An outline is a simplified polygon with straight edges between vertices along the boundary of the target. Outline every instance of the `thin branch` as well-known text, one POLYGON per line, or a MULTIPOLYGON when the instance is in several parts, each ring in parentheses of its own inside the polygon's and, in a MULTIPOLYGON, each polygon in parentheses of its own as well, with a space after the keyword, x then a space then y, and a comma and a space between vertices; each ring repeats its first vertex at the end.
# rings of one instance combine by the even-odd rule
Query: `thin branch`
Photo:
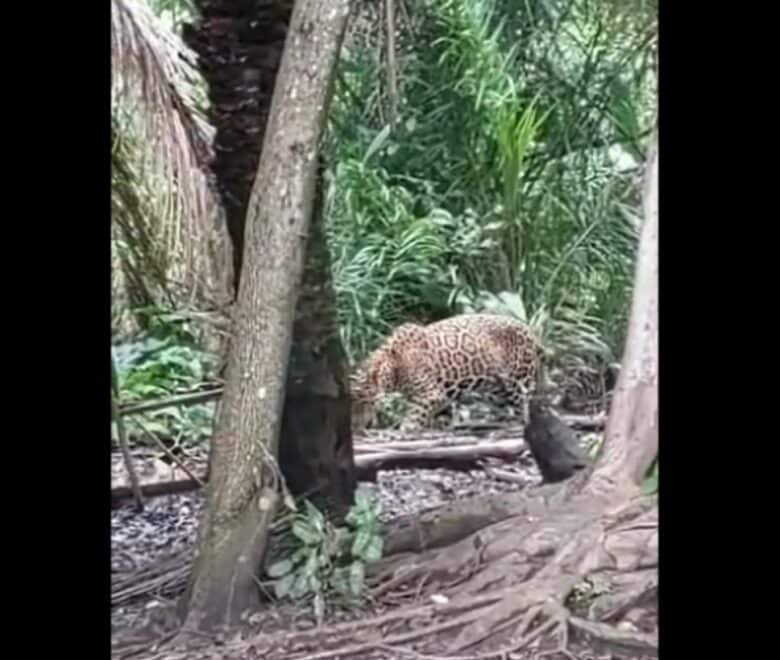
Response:
POLYGON ((144 503, 139 480, 134 467, 132 457, 129 448, 126 431, 122 418, 118 412, 119 408, 118 401, 118 377, 113 355, 112 356, 112 394, 111 399, 112 415, 113 419, 116 424, 120 447, 122 452, 124 463, 130 480, 132 492, 134 496, 138 510, 142 511, 144 507, 144 503))
POLYGON ((390 121, 394 124, 398 115, 397 63, 396 58, 395 35, 395 15, 394 0, 385 0, 386 32, 388 87, 390 102, 390 121))
POLYGON ((180 458, 175 455, 159 438, 156 434, 152 433, 143 423, 136 419, 136 423, 141 427, 142 431, 154 441, 173 462, 177 465, 193 480, 197 483, 199 487, 204 487, 204 482, 193 473, 180 458))
POLYGON ((177 406, 190 406, 209 401, 221 398, 224 388, 219 387, 214 389, 174 396, 169 398, 134 404, 129 404, 119 407, 118 415, 123 417, 128 415, 132 415, 149 412, 165 408, 177 406))

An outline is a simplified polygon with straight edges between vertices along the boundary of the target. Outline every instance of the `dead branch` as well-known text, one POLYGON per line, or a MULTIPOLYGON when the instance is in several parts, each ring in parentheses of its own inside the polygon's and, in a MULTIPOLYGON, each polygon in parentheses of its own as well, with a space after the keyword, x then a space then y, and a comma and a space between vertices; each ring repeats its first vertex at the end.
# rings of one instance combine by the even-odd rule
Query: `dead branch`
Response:
POLYGON ((158 436, 150 431, 145 424, 137 420, 138 425, 141 427, 142 431, 154 441, 169 458, 171 460, 183 470, 193 481, 197 482, 198 486, 203 487, 205 483, 193 473, 182 460, 173 453, 162 441, 158 436))
POLYGON ((138 510, 143 510, 144 506, 143 496, 141 492, 138 476, 135 471, 131 454, 129 448, 125 426, 119 412, 118 395, 119 397, 118 379, 114 359, 112 353, 112 383, 111 406, 113 420, 116 424, 119 441, 125 467, 128 474, 131 486, 130 490, 135 499, 138 510))
MULTIPOLYGON (((480 462, 487 458, 513 459, 525 451, 525 443, 521 440, 498 440, 476 444, 478 440, 473 435, 460 439, 442 439, 425 442, 403 441, 378 445, 360 444, 355 446, 356 477, 361 481, 375 481, 377 470, 401 469, 444 468, 459 470, 467 470, 481 467, 480 462)), ((205 484, 206 478, 197 474, 187 467, 158 441, 165 453, 181 467, 190 478, 185 480, 174 480, 149 484, 140 483, 140 492, 147 496, 164 495, 191 491, 205 484)), ((118 506, 134 492, 126 486, 112 487, 112 506, 118 506)))
POLYGON ((523 485, 527 484, 528 481, 526 477, 515 473, 489 466, 484 466, 485 472, 494 478, 505 482, 523 485))
POLYGON ((124 604, 142 596, 154 593, 177 593, 183 589, 186 584, 186 579, 191 567, 192 549, 185 549, 134 571, 112 576, 111 593, 111 601, 112 607, 124 604))
POLYGON ((137 404, 128 404, 119 407, 118 415, 123 417, 129 415, 150 412, 168 407, 181 406, 190 406, 221 398, 224 389, 220 387, 197 392, 184 394, 137 404))
POLYGON ((504 440, 488 444, 447 447, 443 446, 404 450, 367 453, 354 457, 357 470, 385 470, 403 468, 435 468, 446 467, 452 469, 471 469, 478 466, 480 460, 487 458, 515 458, 527 448, 523 440, 504 440))
MULTIPOLYGON (((163 495, 177 494, 197 490, 200 486, 200 481, 192 479, 181 480, 164 482, 152 483, 140 486, 139 489, 144 497, 153 497, 163 495)), ((134 495, 132 487, 123 486, 112 488, 111 495, 111 505, 113 509, 119 506, 126 500, 134 495)))
POLYGON ((386 50, 387 62, 388 88, 390 100, 390 119, 393 123, 397 120, 398 108, 397 68, 396 59, 395 32, 396 26, 395 15, 394 0, 385 0, 386 36, 386 50))
MULTIPOLYGON (((598 430, 603 428, 606 422, 607 418, 605 411, 591 415, 571 413, 565 414, 560 414, 556 413, 560 420, 570 427, 582 430, 598 430)), ((481 422, 461 422, 456 424, 452 427, 453 431, 464 431, 474 433, 495 431, 504 432, 517 429, 522 436, 522 426, 513 426, 498 422, 481 422)))

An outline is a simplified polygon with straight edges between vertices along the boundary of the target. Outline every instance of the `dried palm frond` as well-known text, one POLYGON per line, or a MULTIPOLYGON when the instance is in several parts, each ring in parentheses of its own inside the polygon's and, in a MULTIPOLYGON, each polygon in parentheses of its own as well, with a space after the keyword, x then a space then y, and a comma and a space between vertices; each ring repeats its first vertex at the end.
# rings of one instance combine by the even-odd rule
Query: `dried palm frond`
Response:
POLYGON ((210 180, 209 165, 212 155, 213 130, 200 110, 197 101, 199 77, 194 54, 173 31, 160 21, 143 0, 112 0, 111 40, 112 56, 112 105, 128 110, 145 151, 139 169, 144 175, 157 180, 166 192, 167 207, 159 214, 163 220, 156 233, 175 262, 195 284, 191 288, 203 289, 204 280, 213 280, 223 264, 214 264, 215 255, 226 248, 226 237, 218 222, 219 207, 210 180))
POLYGON ((156 306, 168 292, 166 246, 156 239, 161 223, 155 216, 155 209, 144 179, 138 176, 134 168, 135 156, 139 148, 126 128, 118 119, 116 113, 112 113, 112 139, 111 162, 112 177, 111 192, 112 238, 112 252, 115 256, 112 271, 112 294, 120 297, 129 314, 136 310, 156 306))

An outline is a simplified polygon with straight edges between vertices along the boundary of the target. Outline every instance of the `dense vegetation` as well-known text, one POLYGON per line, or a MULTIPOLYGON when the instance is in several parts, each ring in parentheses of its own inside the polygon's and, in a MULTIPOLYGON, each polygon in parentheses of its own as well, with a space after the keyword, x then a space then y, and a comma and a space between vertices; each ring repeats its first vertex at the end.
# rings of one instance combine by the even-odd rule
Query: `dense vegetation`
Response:
MULTIPOLYGON (((642 160, 655 101, 655 5, 636 2, 620 6, 583 0, 521 2, 517 0, 427 0, 397 3, 393 47, 389 51, 383 3, 360 3, 342 54, 326 147, 326 216, 343 340, 351 361, 358 360, 398 323, 408 320, 430 321, 463 310, 495 310, 528 319, 538 328, 558 364, 574 372, 598 371, 620 354, 631 290, 642 160)), ((213 375, 213 361, 194 338, 163 337, 149 319, 204 307, 194 286, 182 286, 183 273, 200 272, 210 248, 194 220, 202 216, 176 202, 181 192, 161 186, 161 171, 143 150, 143 108, 117 92, 113 105, 115 143, 113 152, 114 334, 126 346, 118 351, 124 396, 149 396, 191 385, 213 375)), ((186 1, 150 3, 163 19, 156 28, 173 33, 188 14, 186 1)), ((197 152, 197 140, 209 135, 197 121, 170 140, 172 154, 178 138, 197 152)), ((188 87, 189 102, 205 110, 203 89, 188 87)), ((175 42, 158 40, 159 48, 175 48, 175 42)), ((178 72, 191 79, 193 70, 178 72)))

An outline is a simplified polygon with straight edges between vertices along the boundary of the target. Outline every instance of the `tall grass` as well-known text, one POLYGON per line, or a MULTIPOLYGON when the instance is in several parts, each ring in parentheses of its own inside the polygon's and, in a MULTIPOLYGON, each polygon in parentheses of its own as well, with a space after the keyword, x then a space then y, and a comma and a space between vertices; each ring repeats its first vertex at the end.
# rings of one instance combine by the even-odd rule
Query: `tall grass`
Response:
POLYGON ((582 0, 535 2, 476 0, 430 0, 405 6, 411 20, 401 25, 398 51, 399 115, 397 122, 387 123, 384 60, 376 56, 378 32, 366 41, 353 40, 342 56, 327 146, 329 165, 326 211, 343 338, 353 360, 365 354, 398 322, 413 319, 428 321, 457 311, 489 309, 522 317, 534 324, 562 364, 594 364, 613 360, 621 350, 632 277, 642 157, 654 100, 652 54, 655 30, 651 11, 630 13, 582 0))

